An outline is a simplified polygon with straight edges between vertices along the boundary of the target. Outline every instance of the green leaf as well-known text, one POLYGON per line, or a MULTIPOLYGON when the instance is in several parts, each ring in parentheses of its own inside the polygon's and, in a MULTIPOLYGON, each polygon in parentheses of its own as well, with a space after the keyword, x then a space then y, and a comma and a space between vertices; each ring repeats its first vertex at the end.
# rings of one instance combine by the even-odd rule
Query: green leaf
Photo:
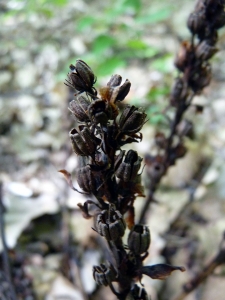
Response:
POLYGON ((170 90, 170 88, 169 87, 157 86, 156 87, 152 87, 148 94, 147 95, 147 99, 152 102, 150 103, 157 102, 157 100, 161 97, 169 94, 170 90))
POLYGON ((142 40, 136 39, 132 39, 128 41, 127 44, 128 47, 134 49, 146 49, 148 47, 142 40))
POLYGON ((130 8, 131 8, 136 12, 140 10, 141 6, 141 1, 139 0, 125 0, 123 4, 123 5, 125 9, 130 8))
POLYGON ((155 56, 158 52, 158 49, 157 49, 153 47, 151 47, 149 46, 145 51, 145 57, 147 57, 147 58, 155 56))
POLYGON ((112 7, 108 8, 105 12, 107 16, 107 18, 109 18, 111 22, 115 22, 115 18, 119 16, 120 15, 125 14, 132 11, 132 13, 137 13, 141 8, 141 0, 118 0, 114 2, 112 7))
POLYGON ((82 18, 78 21, 76 26, 76 30, 81 31, 85 30, 87 28, 91 27, 96 20, 94 17, 90 16, 86 16, 82 18))
POLYGON ((103 76, 108 75, 113 73, 116 68, 123 67, 126 65, 126 62, 122 59, 118 57, 112 57, 105 60, 99 65, 96 73, 100 76, 103 76))
POLYGON ((165 117, 160 110, 159 106, 155 105, 151 105, 148 109, 147 111, 147 115, 150 123, 154 125, 158 125, 164 123, 165 119, 165 117))
POLYGON ((68 0, 52 0, 52 3, 58 5, 59 6, 63 6, 67 4, 68 2, 68 0))
POLYGON ((164 124, 165 120, 165 117, 161 114, 154 114, 156 115, 151 115, 149 118, 149 122, 154 125, 157 125, 164 124))
POLYGON ((162 8, 154 12, 150 12, 149 14, 142 16, 136 19, 137 22, 141 24, 150 24, 160 22, 165 20, 169 18, 172 12, 172 9, 168 7, 166 8, 162 8))
POLYGON ((54 15, 53 11, 51 10, 53 9, 49 9, 45 7, 38 7, 40 8, 36 8, 36 12, 41 14, 48 18, 52 18, 54 15))
POLYGON ((121 58, 122 56, 125 60, 128 59, 132 59, 137 58, 141 59, 146 58, 150 58, 154 56, 158 53, 158 51, 157 49, 150 46, 144 49, 134 49, 130 48, 121 50, 120 53, 121 58))
POLYGON ((171 71, 173 64, 173 59, 174 59, 172 54, 167 54, 162 57, 154 60, 151 64, 151 68, 152 68, 159 71, 163 73, 171 72, 171 71))
POLYGON ((117 41, 113 38, 109 36, 105 35, 99 35, 94 41, 92 50, 96 55, 100 55, 101 54, 107 49, 114 45, 116 42, 117 41))
POLYGON ((21 38, 16 39, 15 42, 17 46, 18 47, 23 48, 29 45, 27 44, 29 43, 27 39, 21 37, 21 38))
MULTIPOLYGON (((43 5, 45 4, 49 5, 50 3, 50 5, 65 6, 67 4, 68 0, 39 0, 37 1, 39 5, 43 5)), ((36 4, 37 6, 37 3, 36 4)))

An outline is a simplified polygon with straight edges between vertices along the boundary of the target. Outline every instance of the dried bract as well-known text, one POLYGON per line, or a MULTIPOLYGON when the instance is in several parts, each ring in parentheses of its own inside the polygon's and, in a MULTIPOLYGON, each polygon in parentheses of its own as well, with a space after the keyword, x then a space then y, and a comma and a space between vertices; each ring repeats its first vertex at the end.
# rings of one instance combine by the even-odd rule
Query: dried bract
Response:
POLYGON ((191 44, 189 42, 185 41, 181 44, 181 46, 177 55, 174 63, 177 68, 181 71, 184 71, 186 67, 188 64, 191 51, 191 44))
POLYGON ((163 280, 167 278, 173 271, 178 270, 182 272, 186 271, 184 267, 177 266, 173 266, 166 264, 156 264, 158 265, 146 266, 142 267, 141 271, 143 272, 141 273, 147 275, 153 279, 158 279, 163 280))

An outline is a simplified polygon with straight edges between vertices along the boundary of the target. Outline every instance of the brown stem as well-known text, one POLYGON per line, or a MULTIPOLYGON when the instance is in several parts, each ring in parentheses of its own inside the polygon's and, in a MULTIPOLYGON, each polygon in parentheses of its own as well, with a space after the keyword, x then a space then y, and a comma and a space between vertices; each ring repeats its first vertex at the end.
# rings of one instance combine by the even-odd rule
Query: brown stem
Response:
MULTIPOLYGON (((197 189, 201 183, 202 179, 206 173, 210 165, 211 161, 212 160, 206 159, 207 160, 203 161, 199 169, 194 176, 191 181, 192 183, 188 188, 189 192, 189 196, 187 200, 178 212, 177 214, 169 226, 168 231, 167 229, 166 235, 171 233, 174 229, 176 226, 176 225, 193 202, 194 201, 195 193, 197 189)), ((163 249, 165 250, 168 246, 167 246, 163 249)))
MULTIPOLYGON (((181 120, 185 112, 189 106, 185 102, 183 105, 178 107, 174 116, 174 119, 171 127, 170 134, 168 138, 168 143, 167 148, 165 152, 165 160, 164 158, 165 164, 165 171, 157 181, 158 182, 151 183, 150 185, 148 195, 145 204, 142 209, 139 219, 138 223, 140 224, 144 224, 145 222, 146 216, 150 206, 153 201, 154 203, 154 194, 162 178, 165 174, 167 170, 170 165, 170 154, 171 152, 173 139, 176 132, 176 128, 179 123, 181 120)), ((194 94, 191 98, 193 99, 194 94)))
POLYGON ((208 265, 206 265, 202 272, 201 272, 198 274, 191 280, 183 286, 183 291, 173 300, 182 300, 191 292, 195 289, 202 283, 206 280, 207 277, 211 275, 218 266, 224 264, 225 262, 225 248, 221 249, 220 249, 219 253, 216 255, 208 265))
POLYGON ((154 200, 153 198, 156 187, 155 185, 155 187, 151 187, 151 188, 148 195, 144 205, 142 208, 140 216, 138 221, 137 224, 145 224, 146 222, 146 220, 147 212, 151 204, 154 200))

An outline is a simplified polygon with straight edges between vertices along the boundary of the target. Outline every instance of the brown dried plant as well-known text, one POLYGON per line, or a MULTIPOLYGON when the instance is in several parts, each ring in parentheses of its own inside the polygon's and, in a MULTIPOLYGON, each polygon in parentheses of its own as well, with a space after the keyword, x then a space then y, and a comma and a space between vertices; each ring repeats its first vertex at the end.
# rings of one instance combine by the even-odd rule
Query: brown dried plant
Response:
MULTIPOLYGON (((184 114, 191 105, 194 96, 200 94, 209 83, 211 78, 211 67, 209 60, 217 52, 216 43, 218 39, 217 31, 225 24, 224 0, 200 0, 188 20, 188 27, 192 35, 190 41, 183 42, 175 60, 175 66, 179 70, 179 74, 174 83, 169 100, 169 106, 174 112, 174 117, 170 121, 170 132, 168 137, 162 132, 158 132, 155 137, 155 142, 159 150, 157 155, 150 155, 146 156, 147 172, 150 182, 147 188, 148 194, 138 222, 135 224, 134 202, 137 196, 145 197, 144 188, 141 182, 141 169, 142 159, 135 150, 126 151, 121 149, 124 145, 136 142, 140 142, 142 138, 140 131, 147 120, 145 111, 132 105, 126 105, 121 112, 118 104, 123 101, 129 92, 132 83, 127 79, 122 83, 121 75, 113 75, 106 86, 97 91, 94 86, 97 78, 91 68, 82 60, 77 60, 75 65, 70 65, 70 70, 66 84, 76 91, 74 100, 70 102, 69 108, 79 125, 71 130, 69 134, 74 152, 78 155, 79 167, 77 174, 77 180, 80 187, 90 198, 83 204, 78 204, 85 218, 94 218, 94 231, 105 239, 110 252, 110 259, 103 264, 93 267, 93 276, 96 282, 101 285, 109 286, 113 293, 121 300, 134 299, 145 300, 149 298, 144 288, 137 284, 144 274, 154 279, 164 279, 175 270, 185 271, 184 267, 161 264, 149 266, 144 266, 142 261, 147 257, 151 239, 149 229, 145 224, 146 213, 150 205, 154 200, 154 194, 162 178, 166 173, 169 167, 175 164, 177 159, 183 157, 187 150, 184 144, 184 137, 190 136, 193 128, 192 123, 184 118, 184 114), (125 244, 122 238, 127 227, 129 231, 128 239, 125 244)), ((71 187, 76 190, 73 186, 70 175, 66 170, 61 170, 68 180, 71 187)), ((203 107, 196 107, 197 112, 203 107)))

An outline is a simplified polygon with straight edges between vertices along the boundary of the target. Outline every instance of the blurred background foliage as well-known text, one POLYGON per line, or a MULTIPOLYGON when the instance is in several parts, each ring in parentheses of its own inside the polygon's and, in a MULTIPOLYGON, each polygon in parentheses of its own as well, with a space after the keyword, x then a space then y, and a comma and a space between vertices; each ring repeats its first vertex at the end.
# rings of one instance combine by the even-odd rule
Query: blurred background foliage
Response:
MULTIPOLYGON (((12 91, 32 88, 34 92, 48 85, 55 84, 62 84, 68 70, 68 66, 78 58, 81 58, 91 65, 98 77, 97 85, 102 84, 103 77, 107 81, 107 77, 119 70, 123 76, 128 67, 141 65, 145 70, 147 77, 142 83, 143 93, 134 93, 131 97, 135 103, 149 101, 154 104, 148 111, 150 121, 154 124, 162 121, 159 104, 161 99, 168 94, 170 85, 171 72, 173 72, 173 59, 179 37, 185 38, 188 33, 184 22, 191 6, 188 0, 178 2, 173 0, 163 1, 128 0, 102 1, 36 0, 25 1, 19 0, 5 1, 0 3, 1 36, 2 40, 1 46, 0 61, 2 71, 0 78, 3 82, 2 91, 6 89, 12 91), (163 75, 165 78, 164 82, 160 81, 163 75), (18 70, 20 75, 14 74, 18 70)), ((134 92, 140 86, 140 82, 134 83, 134 92)))
MULTIPOLYGON (((71 149, 68 132, 74 126, 74 121, 67 108, 69 103, 73 98, 73 93, 63 84, 70 66, 79 58, 88 63, 98 77, 97 87, 104 85, 112 74, 118 73, 131 81, 132 87, 126 101, 146 108, 149 121, 143 129, 144 139, 143 143, 137 146, 141 156, 150 151, 155 130, 167 124, 162 112, 168 107, 168 97, 176 72, 172 64, 181 40, 189 38, 186 22, 188 16, 194 7, 195 1, 185 0, 181 1, 173 0, 103 0, 0 0, 0 42, 0 178, 4 183, 4 199, 7 210, 6 219, 6 230, 8 246, 14 248, 20 236, 16 251, 20 253, 40 253, 39 260, 48 254, 57 253, 64 249, 69 239, 65 238, 65 228, 72 232, 72 246, 76 245, 74 252, 77 260, 88 264, 89 246, 96 250, 95 256, 91 256, 87 270, 81 269, 81 277, 90 276, 92 265, 99 262, 99 248, 90 239, 94 234, 89 223, 77 211, 77 203, 85 200, 80 195, 70 191, 67 184, 56 171, 64 168, 73 173, 77 165, 76 158, 71 149), (48 229, 49 214, 53 214, 52 228, 48 229), (79 230, 82 223, 84 231, 79 230), (86 238, 82 232, 87 232, 86 238), (67 208, 71 209, 68 214, 67 208)), ((224 85, 225 73, 224 51, 225 47, 225 34, 223 29, 220 36, 220 51, 214 59, 212 85, 198 101, 207 107, 204 116, 195 116, 197 123, 198 141, 191 144, 191 153, 175 175, 171 176, 167 182, 167 187, 181 187, 188 183, 193 174, 202 155, 199 150, 212 154, 212 149, 218 154, 213 161, 210 180, 200 191, 200 199, 206 192, 206 186, 216 182, 217 186, 206 203, 212 206, 211 197, 225 198, 224 182, 219 174, 225 174, 222 162, 225 157, 224 85), (208 101, 208 96, 217 101, 208 101)), ((160 253, 165 244, 162 234, 182 204, 184 192, 176 191, 172 195, 167 191, 166 196, 160 195, 161 205, 153 213, 151 228, 153 237, 151 258, 154 263, 162 261, 160 253)), ((207 218, 217 219, 206 233, 200 228, 190 229, 192 235, 197 235, 201 245, 206 246, 207 250, 199 247, 196 260, 213 252, 212 247, 220 242, 221 231, 225 224, 222 218, 225 208, 215 201, 210 212, 197 203, 195 209, 204 211, 207 218)), ((52 280, 43 283, 43 269, 46 274, 49 264, 41 263, 39 278, 32 268, 37 272, 36 257, 32 256, 28 272, 34 279, 35 290, 39 291, 38 298, 42 300, 52 286, 52 280)), ((158 284, 151 284, 150 292, 153 300, 157 299, 158 284)), ((171 294, 182 286, 177 279, 177 287, 172 281, 169 290, 171 294)), ((224 299, 212 296, 207 292, 201 299, 224 299)), ((96 286, 85 286, 86 293, 91 293, 96 286)), ((56 273, 51 273, 51 278, 56 278, 56 273)), ((188 254, 184 252, 184 262, 188 254)), ((90 284, 94 281, 88 277, 90 284)))

